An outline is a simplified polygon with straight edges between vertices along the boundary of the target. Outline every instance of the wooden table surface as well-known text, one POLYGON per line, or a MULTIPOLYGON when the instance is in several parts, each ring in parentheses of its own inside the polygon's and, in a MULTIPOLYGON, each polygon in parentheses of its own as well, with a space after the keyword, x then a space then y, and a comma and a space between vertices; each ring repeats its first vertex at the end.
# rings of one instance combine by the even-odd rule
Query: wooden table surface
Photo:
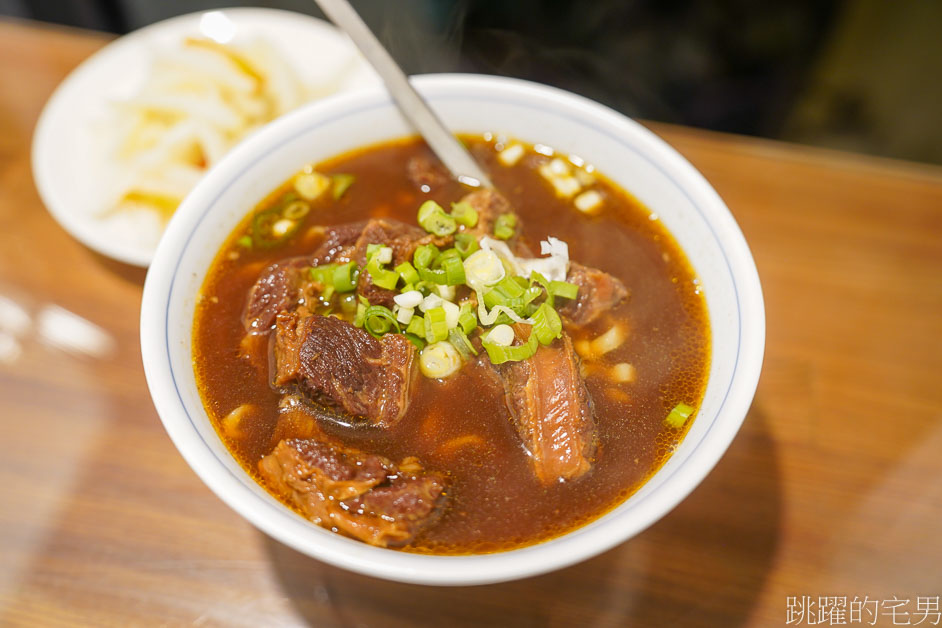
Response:
POLYGON ((711 181, 738 220, 754 253, 766 298, 768 334, 764 368, 755 401, 740 433, 716 469, 688 499, 645 533, 595 559, 562 571, 514 583, 471 588, 434 588, 384 582, 335 569, 300 554, 258 532, 210 493, 177 453, 160 424, 146 389, 139 349, 138 322, 144 273, 94 254, 67 235, 43 208, 30 175, 30 140, 40 109, 61 78, 107 40, 91 34, 0 21, 0 294, 24 308, 33 321, 24 328, 0 308, 0 363, 0 625, 26 625, 417 626, 760 626, 785 624, 788 613, 828 595, 846 600, 846 615, 831 615, 824 623, 893 625, 893 620, 937 624, 942 572, 942 169, 671 127, 652 125, 711 181), (58 305, 102 327, 117 343, 112 353, 100 360, 64 351, 41 337, 43 313, 58 305))

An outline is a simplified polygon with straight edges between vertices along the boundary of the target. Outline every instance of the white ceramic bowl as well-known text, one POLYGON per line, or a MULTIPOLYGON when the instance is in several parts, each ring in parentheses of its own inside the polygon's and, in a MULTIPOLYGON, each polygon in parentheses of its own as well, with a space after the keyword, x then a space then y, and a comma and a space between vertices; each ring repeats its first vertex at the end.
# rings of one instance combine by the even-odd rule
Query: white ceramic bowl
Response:
POLYGON ((141 327, 143 361, 152 397, 167 431, 184 458, 211 489, 241 515, 274 538, 310 556, 356 572, 399 581, 441 585, 465 585, 505 581, 554 570, 594 556, 632 537, 667 513, 703 480, 726 450, 745 417, 757 385, 764 348, 765 323, 760 284, 754 263, 740 230, 721 199, 699 173, 673 149, 642 126, 592 101, 552 88, 512 79, 466 75, 435 75, 415 78, 415 84, 452 130, 471 133, 498 132, 582 156, 653 210, 682 245, 704 286, 711 323, 712 355, 708 386, 698 416, 677 451, 643 488, 607 515, 560 538, 509 552, 470 556, 425 556, 372 547, 317 527, 280 504, 245 473, 220 440, 204 411, 195 382, 191 356, 191 333, 196 297, 212 259, 234 227, 262 198, 301 167, 367 144, 414 134, 382 89, 339 95, 311 105, 279 119, 236 148, 205 176, 176 212, 157 251, 144 290, 141 327))

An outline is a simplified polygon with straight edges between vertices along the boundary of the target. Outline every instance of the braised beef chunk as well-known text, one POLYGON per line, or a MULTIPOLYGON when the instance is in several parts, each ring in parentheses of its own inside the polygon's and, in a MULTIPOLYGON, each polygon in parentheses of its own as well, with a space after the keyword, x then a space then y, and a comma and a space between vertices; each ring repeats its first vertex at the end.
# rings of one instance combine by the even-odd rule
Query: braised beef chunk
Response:
MULTIPOLYGON (((579 362, 568 335, 563 331, 563 336, 549 345, 540 347, 531 358, 517 362, 507 362, 496 367, 503 380, 506 401, 516 428, 530 456, 530 462, 538 478, 545 484, 577 478, 591 469, 596 442, 596 430, 587 389, 579 370, 579 362)), ((529 325, 515 325, 517 336, 524 341, 529 335, 529 325)))
POLYGON ((568 324, 578 326, 586 325, 594 321, 602 314, 615 306, 628 296, 628 290, 620 280, 608 273, 573 262, 570 265, 567 281, 575 284, 579 287, 577 298, 567 303, 559 309, 559 313, 568 324))
POLYGON ((271 489, 282 496, 306 517, 316 524, 377 546, 399 546, 410 542, 419 531, 434 521, 445 498, 445 481, 441 475, 425 472, 414 459, 405 460, 401 467, 386 458, 317 439, 302 440, 294 439, 280 441, 272 453, 262 458, 258 465, 260 474, 271 489))
POLYGON ((443 165, 423 155, 416 155, 408 160, 406 168, 409 181, 417 188, 423 191, 428 192, 445 184, 452 178, 443 165))
POLYGON ((328 316, 302 316, 296 312, 282 312, 277 318, 274 348, 274 386, 281 387, 294 382, 313 401, 351 416, 361 418, 376 426, 389 427, 400 420, 408 407, 412 385, 417 372, 414 345, 402 334, 387 334, 378 340, 350 323, 328 316))
MULTIPOLYGON (((472 233, 493 237, 495 222, 500 215, 515 213, 510 203, 503 195, 491 189, 483 188, 470 193, 463 197, 460 201, 469 203, 478 213, 478 221, 474 228, 469 230, 472 233)), ((518 218, 517 232, 520 233, 520 224, 518 218)))
POLYGON ((345 263, 353 259, 354 248, 368 221, 359 221, 330 227, 326 229, 324 241, 312 255, 310 261, 311 267, 334 262, 345 263))
POLYGON ((293 309, 297 306, 310 261, 308 257, 297 257, 277 262, 266 268, 250 290, 246 306, 242 318, 245 329, 250 332, 265 332, 271 328, 279 312, 293 309))

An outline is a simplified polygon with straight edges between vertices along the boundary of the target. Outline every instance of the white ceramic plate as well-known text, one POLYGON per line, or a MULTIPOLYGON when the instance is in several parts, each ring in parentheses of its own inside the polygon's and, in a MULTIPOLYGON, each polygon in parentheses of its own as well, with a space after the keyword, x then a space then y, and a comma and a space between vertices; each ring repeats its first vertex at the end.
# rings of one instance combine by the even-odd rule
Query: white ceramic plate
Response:
POLYGON ((341 92, 379 83, 379 79, 344 35, 322 20, 289 11, 254 8, 235 8, 184 15, 156 23, 117 39, 87 59, 62 82, 47 103, 39 119, 33 139, 32 163, 34 178, 42 199, 53 216, 70 234, 95 251, 128 264, 148 267, 162 233, 158 218, 150 224, 116 214, 106 219, 101 217, 109 202, 106 183, 116 174, 108 163, 107 142, 102 139, 101 132, 113 111, 113 103, 136 94, 145 78, 155 51, 176 46, 187 36, 213 36, 222 30, 233 35, 232 42, 259 37, 275 48, 294 69, 304 85, 319 85, 342 73, 341 92))

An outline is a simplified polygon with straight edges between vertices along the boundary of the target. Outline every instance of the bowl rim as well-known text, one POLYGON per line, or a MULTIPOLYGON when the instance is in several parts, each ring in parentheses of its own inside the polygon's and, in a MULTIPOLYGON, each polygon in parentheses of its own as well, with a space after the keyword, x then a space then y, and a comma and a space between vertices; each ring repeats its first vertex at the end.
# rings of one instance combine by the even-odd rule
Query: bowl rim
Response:
POLYGON ((444 585, 488 584, 522 578, 559 569, 595 556, 636 535, 669 512, 701 482, 721 458, 741 426, 755 394, 764 353, 765 317, 760 281, 748 245, 726 205, 698 171, 672 147, 638 123, 598 103, 563 90, 518 79, 468 74, 422 75, 411 80, 420 91, 484 89, 532 102, 551 103, 574 111, 636 141, 646 149, 640 155, 661 169, 668 168, 676 185, 688 195, 696 208, 709 210, 708 227, 723 231, 717 242, 730 263, 730 271, 740 315, 737 360, 730 377, 729 388, 712 424, 684 461, 658 488, 644 496, 645 508, 624 509, 630 498, 589 524, 547 541, 505 552, 456 556, 420 555, 369 546, 321 529, 301 533, 312 525, 282 505, 275 514, 259 506, 267 503, 254 493, 219 460, 197 432, 177 391, 165 337, 174 278, 182 273, 178 265, 197 224, 199 211, 208 213, 220 185, 240 173, 247 163, 266 153, 298 126, 370 103, 394 109, 388 94, 380 87, 334 95, 283 116, 241 143, 202 178, 171 219, 148 273, 142 302, 141 339, 145 373, 155 406, 172 441, 196 473, 218 497, 262 531, 294 549, 325 562, 366 575, 417 584, 444 585))

